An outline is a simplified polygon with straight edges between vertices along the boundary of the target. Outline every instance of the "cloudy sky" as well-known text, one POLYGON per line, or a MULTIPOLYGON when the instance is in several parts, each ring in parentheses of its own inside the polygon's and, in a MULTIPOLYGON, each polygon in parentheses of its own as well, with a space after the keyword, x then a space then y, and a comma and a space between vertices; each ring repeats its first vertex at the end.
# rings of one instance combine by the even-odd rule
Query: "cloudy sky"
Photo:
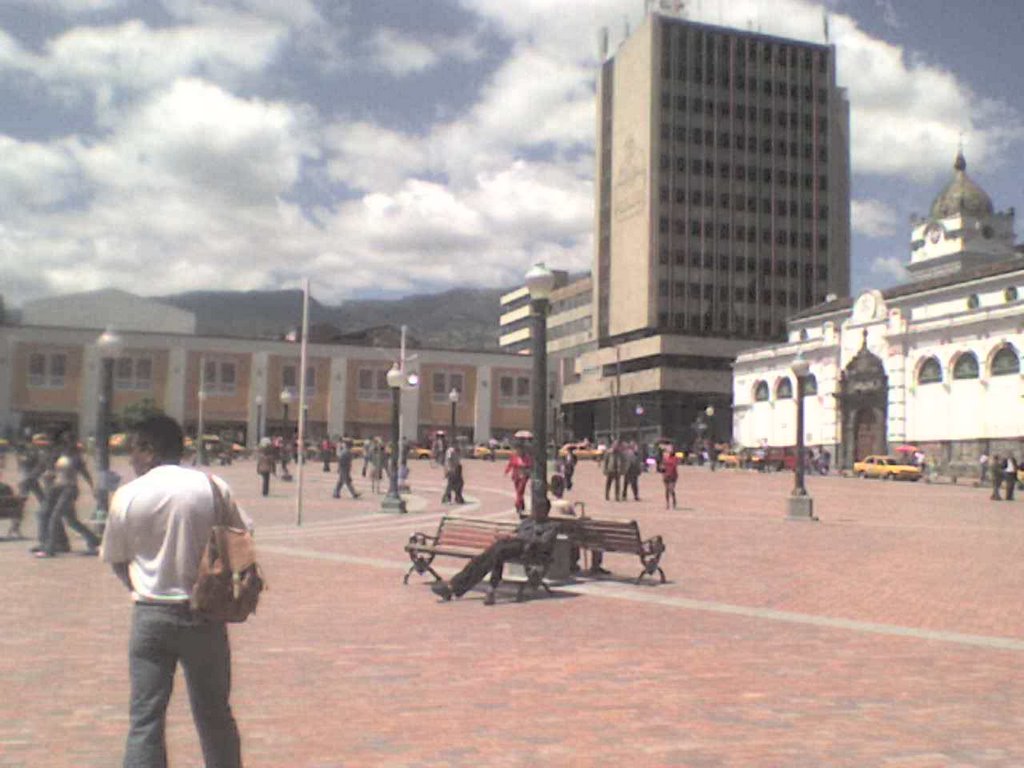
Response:
MULTIPOLYGON (((591 261, 596 30, 609 26, 613 46, 642 19, 644 0, 83 0, 0 0, 0 292, 12 306, 40 296, 109 286, 152 295, 199 289, 266 289, 295 286, 308 275, 321 301, 430 292, 458 285, 511 286, 536 259, 561 268, 586 269, 591 261)), ((897 283, 908 254, 908 216, 925 211, 948 177, 962 130, 970 174, 988 190, 999 209, 1024 204, 1020 17, 1014 1, 980 0, 940 8, 933 0, 829 0, 830 32, 838 50, 839 82, 848 88, 852 111, 854 290, 897 283)), ((821 42, 823 5, 806 0, 690 0, 689 17, 821 42)))

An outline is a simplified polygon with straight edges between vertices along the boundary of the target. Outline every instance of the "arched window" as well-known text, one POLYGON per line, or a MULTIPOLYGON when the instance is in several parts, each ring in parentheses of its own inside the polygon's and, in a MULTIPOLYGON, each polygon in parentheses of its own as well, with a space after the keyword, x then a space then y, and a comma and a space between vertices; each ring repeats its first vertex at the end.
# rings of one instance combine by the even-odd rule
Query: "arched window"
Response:
POLYGON ((805 397, 818 394, 818 386, 816 376, 812 374, 809 375, 804 378, 804 389, 803 393, 805 397))
POLYGON ((776 389, 776 400, 789 399, 793 398, 793 386, 791 381, 787 376, 779 382, 776 389))
POLYGON ((980 305, 980 300, 977 294, 972 294, 967 297, 967 309, 972 310, 977 309, 980 305))
POLYGON ((977 379, 979 376, 979 367, 977 357, 972 353, 968 352, 963 354, 958 357, 953 367, 953 379, 977 379))
POLYGON ((767 382, 763 381, 759 381, 755 386, 754 395, 754 401, 767 401, 769 398, 769 388, 767 382))
POLYGON ((1011 345, 1007 344, 997 351, 992 359, 991 366, 991 375, 995 376, 1010 375, 1020 373, 1020 359, 1017 350, 1011 345))
POLYGON ((922 363, 918 373, 917 383, 922 385, 941 382, 943 378, 941 365, 935 357, 929 357, 922 363))

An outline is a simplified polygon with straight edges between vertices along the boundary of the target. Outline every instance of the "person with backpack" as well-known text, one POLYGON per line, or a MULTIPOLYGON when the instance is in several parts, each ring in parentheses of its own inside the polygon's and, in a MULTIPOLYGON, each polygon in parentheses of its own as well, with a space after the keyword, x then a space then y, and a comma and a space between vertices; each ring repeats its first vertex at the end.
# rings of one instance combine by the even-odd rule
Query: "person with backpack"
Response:
POLYGON ((276 463, 274 459, 272 448, 268 445, 261 449, 258 456, 256 469, 257 473, 261 478, 261 494, 265 497, 269 495, 270 481, 270 477, 272 474, 276 475, 276 463))

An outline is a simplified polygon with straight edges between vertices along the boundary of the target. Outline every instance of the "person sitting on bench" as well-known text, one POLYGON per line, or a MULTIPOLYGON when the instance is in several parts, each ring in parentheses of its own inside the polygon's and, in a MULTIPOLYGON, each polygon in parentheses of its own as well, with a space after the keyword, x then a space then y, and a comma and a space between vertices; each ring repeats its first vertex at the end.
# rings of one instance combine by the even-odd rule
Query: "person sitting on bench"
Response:
POLYGON ((495 601, 495 592, 502 578, 504 565, 507 560, 528 557, 550 550, 558 530, 557 523, 548 519, 548 504, 537 505, 530 516, 520 523, 513 537, 498 539, 480 554, 471 559, 464 568, 447 582, 440 581, 431 586, 432 591, 447 602, 453 597, 460 597, 483 580, 487 573, 491 574, 490 585, 484 601, 484 605, 493 605, 495 601))

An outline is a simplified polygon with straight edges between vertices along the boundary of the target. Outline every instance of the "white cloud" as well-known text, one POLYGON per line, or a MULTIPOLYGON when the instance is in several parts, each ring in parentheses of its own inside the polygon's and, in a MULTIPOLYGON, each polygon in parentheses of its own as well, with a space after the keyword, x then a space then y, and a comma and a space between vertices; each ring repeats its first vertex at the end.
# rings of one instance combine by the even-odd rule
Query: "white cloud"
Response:
POLYGON ((899 232, 899 218, 892 206, 878 200, 851 200, 851 225, 854 233, 876 238, 891 236, 899 232))
MULTIPOLYGON (((266 288, 312 276, 320 298, 333 301, 367 291, 414 291, 451 284, 510 285, 538 258, 563 268, 586 269, 592 260, 594 100, 597 31, 609 26, 613 50, 623 36, 623 10, 636 30, 643 3, 615 0, 459 0, 478 20, 473 35, 430 35, 397 15, 385 26, 350 28, 354 5, 270 0, 163 0, 163 8, 181 25, 153 28, 138 20, 69 29, 32 53, 0 30, 0 76, 31 74, 70 103, 92 102, 99 118, 96 132, 47 142, 0 138, 0 264, 25 293, 112 285, 149 294, 199 288, 266 288), (440 71, 445 61, 476 61, 482 57, 477 31, 504 36, 509 54, 478 87, 472 104, 440 121, 425 113, 413 132, 376 123, 372 111, 332 101, 336 114, 319 116, 298 87, 273 100, 252 97, 271 81, 281 94, 281 57, 295 56, 305 68, 336 73, 341 90, 370 64, 399 78, 440 71), (303 163, 324 159, 319 181, 344 187, 337 199, 300 189, 315 224, 291 198, 304 182, 303 163)), ((850 17, 836 12, 830 26, 839 57, 839 84, 850 89, 853 168, 859 175, 931 179, 948 174, 960 130, 965 130, 971 167, 986 167, 1020 139, 1019 117, 1003 102, 979 99, 954 74, 862 31, 850 17)), ((687 5, 708 21, 821 42, 824 26, 820 4, 797 0, 755 0, 687 5)), ((898 215, 876 199, 852 202, 854 231, 876 239, 900 234, 898 215)), ((69 16, 119 7, 116 0, 45 0, 69 16)), ((865 266, 875 274, 904 279, 903 258, 879 257, 865 266)))
POLYGON ((874 258, 871 262, 869 271, 873 274, 889 279, 898 283, 907 281, 909 277, 905 267, 907 259, 893 256, 881 256, 874 258))

